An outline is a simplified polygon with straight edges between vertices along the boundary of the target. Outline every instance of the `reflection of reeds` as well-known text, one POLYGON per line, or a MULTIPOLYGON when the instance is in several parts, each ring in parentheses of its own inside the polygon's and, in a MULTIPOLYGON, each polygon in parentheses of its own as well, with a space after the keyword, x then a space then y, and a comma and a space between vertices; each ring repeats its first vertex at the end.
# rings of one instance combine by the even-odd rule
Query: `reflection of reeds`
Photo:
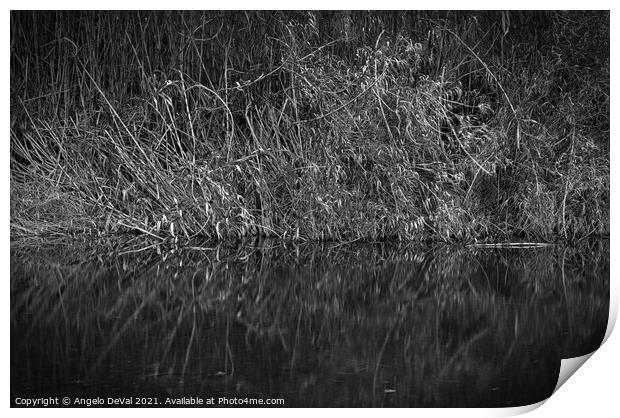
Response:
POLYGON ((489 250, 447 247, 431 250, 421 248, 353 244, 337 247, 304 244, 292 247, 266 241, 254 246, 219 246, 203 251, 158 246, 141 239, 128 244, 100 243, 82 247, 51 245, 26 252, 16 245, 11 254, 11 309, 12 385, 40 393, 52 387, 106 394, 108 386, 122 392, 140 390, 179 393, 239 393, 286 398, 291 405, 358 406, 386 405, 435 406, 515 405, 540 400, 553 389, 558 358, 583 354, 600 343, 605 330, 608 307, 608 246, 589 245, 590 260, 577 249, 489 250))

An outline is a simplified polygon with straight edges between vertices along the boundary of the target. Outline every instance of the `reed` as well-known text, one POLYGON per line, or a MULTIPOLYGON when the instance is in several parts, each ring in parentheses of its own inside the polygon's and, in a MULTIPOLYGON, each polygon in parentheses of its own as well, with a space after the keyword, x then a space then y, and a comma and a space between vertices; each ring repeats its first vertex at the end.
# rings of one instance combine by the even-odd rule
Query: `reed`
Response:
POLYGON ((609 233, 609 12, 152 12, 15 12, 11 13, 11 229, 13 237, 53 231, 107 233, 130 231, 162 238, 207 236, 223 239, 255 235, 312 240, 398 239, 403 240, 538 240, 573 239, 609 233))

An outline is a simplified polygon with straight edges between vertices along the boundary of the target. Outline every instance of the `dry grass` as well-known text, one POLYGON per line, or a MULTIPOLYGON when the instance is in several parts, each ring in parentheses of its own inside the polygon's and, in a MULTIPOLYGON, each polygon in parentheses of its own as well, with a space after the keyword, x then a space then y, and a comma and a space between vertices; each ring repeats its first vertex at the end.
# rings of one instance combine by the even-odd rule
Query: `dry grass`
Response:
POLYGON ((548 240, 609 234, 609 49, 609 13, 531 13, 487 14, 412 12, 392 21, 387 12, 224 12, 197 13, 183 12, 14 12, 11 19, 12 219, 13 233, 93 229, 101 233, 130 230, 162 238, 200 236, 230 238, 258 235, 311 240, 397 239, 406 240, 452 240, 533 238, 548 240), (51 193, 34 200, 26 197, 30 189, 51 193), (62 196, 61 206, 48 204, 62 196), (85 222, 64 222, 85 216, 85 222))

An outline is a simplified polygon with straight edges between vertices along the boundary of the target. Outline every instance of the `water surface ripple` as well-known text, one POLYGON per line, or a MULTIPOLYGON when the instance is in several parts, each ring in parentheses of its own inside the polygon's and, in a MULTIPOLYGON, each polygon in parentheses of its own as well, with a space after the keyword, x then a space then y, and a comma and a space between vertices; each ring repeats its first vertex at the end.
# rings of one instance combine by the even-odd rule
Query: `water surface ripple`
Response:
POLYGON ((246 245, 195 245, 177 249, 134 238, 104 242, 68 241, 11 245, 11 396, 174 396, 283 398, 286 406, 353 406, 460 407, 517 406, 537 402, 549 396, 555 387, 561 359, 583 355, 599 347, 606 329, 609 303, 609 242, 596 240, 574 248, 557 246, 540 249, 480 249, 457 247, 430 248, 392 243, 370 244, 290 244, 263 242, 246 245))

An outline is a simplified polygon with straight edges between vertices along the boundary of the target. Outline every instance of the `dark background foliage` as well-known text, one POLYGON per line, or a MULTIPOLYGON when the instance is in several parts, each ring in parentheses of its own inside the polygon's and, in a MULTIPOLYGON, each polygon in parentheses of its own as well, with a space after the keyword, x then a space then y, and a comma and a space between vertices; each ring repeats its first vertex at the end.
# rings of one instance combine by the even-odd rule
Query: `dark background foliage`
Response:
POLYGON ((402 239, 556 239, 608 234, 609 226, 609 11, 314 11, 12 11, 11 16, 11 194, 13 234, 36 234, 54 231, 111 231, 127 229, 152 235, 237 237, 252 234, 315 239, 397 238, 402 239))

